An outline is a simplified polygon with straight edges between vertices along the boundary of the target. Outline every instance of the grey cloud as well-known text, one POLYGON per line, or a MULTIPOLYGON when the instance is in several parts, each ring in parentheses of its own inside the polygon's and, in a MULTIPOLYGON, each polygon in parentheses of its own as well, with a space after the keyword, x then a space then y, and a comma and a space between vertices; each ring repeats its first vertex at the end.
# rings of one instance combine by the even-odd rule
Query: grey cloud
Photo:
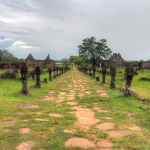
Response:
MULTIPOLYGON (((0 15, 0 25, 1 29, 0 33, 0 37, 8 38, 12 38, 16 41, 22 41, 27 43, 26 47, 27 46, 31 46, 35 48, 40 49, 40 51, 31 50, 35 56, 40 57, 46 57, 42 55, 50 54, 52 58, 57 59, 68 57, 71 55, 77 55, 78 46, 84 38, 95 36, 98 41, 102 38, 106 38, 110 47, 113 52, 120 52, 125 59, 134 59, 138 60, 143 59, 149 59, 150 53, 149 51, 150 47, 150 29, 149 31, 150 23, 149 19, 150 17, 150 0, 114 0, 116 1, 108 0, 23 0, 25 1, 17 0, 0 0, 0 8, 2 13, 0 15)), ((20 51, 15 50, 14 54, 22 58, 20 51)), ((23 55, 27 54, 28 50, 27 49, 23 55)))

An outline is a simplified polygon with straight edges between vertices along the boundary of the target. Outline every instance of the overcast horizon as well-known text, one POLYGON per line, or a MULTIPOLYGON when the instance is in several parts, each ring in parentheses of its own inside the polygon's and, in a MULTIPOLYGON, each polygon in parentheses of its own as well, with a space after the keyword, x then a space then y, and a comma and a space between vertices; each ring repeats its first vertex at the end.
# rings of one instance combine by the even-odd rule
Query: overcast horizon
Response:
POLYGON ((95 37, 98 42, 101 39, 107 39, 107 44, 113 53, 120 53, 125 60, 149 60, 150 58, 150 19, 150 0, 80 0, 23 0, 25 1, 17 0, 0 0, 0 7, 1 11, 0 18, 0 49, 8 49, 12 53, 19 58, 26 58, 31 52, 35 59, 45 59, 49 53, 50 57, 55 60, 59 60, 63 58, 69 58, 69 56, 74 56, 78 55, 78 45, 82 44, 82 40, 86 38, 95 37))

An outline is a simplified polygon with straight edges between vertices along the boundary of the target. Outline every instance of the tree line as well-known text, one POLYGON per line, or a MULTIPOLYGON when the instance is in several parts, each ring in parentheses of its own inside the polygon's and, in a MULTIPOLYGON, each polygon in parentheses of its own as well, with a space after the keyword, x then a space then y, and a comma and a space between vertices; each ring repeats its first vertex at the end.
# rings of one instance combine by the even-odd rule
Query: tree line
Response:
POLYGON ((5 49, 0 49, 0 62, 22 62, 25 60, 23 59, 19 59, 16 57, 11 53, 7 50, 5 49))

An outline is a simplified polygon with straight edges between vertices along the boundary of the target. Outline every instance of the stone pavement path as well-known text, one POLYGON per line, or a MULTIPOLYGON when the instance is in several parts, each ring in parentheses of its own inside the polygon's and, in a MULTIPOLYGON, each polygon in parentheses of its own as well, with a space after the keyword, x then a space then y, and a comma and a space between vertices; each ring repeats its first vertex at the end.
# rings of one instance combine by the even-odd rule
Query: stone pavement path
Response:
MULTIPOLYGON (((81 100, 85 97, 95 97, 99 96, 104 97, 109 97, 109 93, 106 91, 100 88, 100 86, 93 85, 93 81, 89 78, 85 76, 76 69, 75 68, 72 70, 64 76, 54 85, 53 86, 49 92, 41 101, 45 102, 46 101, 53 101, 53 100, 57 102, 57 106, 60 107, 65 103, 66 104, 70 107, 70 111, 69 113, 73 114, 76 118, 76 120, 72 129, 67 129, 67 128, 63 130, 64 134, 69 134, 76 135, 76 132, 80 131, 86 134, 88 138, 78 137, 74 136, 68 139, 64 142, 64 146, 69 148, 76 147, 83 149, 103 150, 103 149, 107 150, 111 149, 114 145, 114 144, 111 139, 112 138, 118 138, 127 136, 132 134, 132 130, 121 129, 117 129, 114 123, 112 123, 112 119, 110 116, 104 115, 106 116, 102 118, 106 120, 106 122, 102 124, 100 119, 96 118, 96 113, 103 113, 107 114, 110 110, 105 110, 100 107, 97 106, 97 103, 93 103, 92 109, 81 104, 79 100, 81 100), (100 137, 93 133, 97 132, 96 131, 104 133, 106 133, 110 136, 106 137, 100 137)), ((18 145, 16 149, 19 150, 30 150, 37 144, 34 140, 32 141, 23 142, 18 145)), ((26 103, 22 103, 20 107, 31 108, 39 108, 39 106, 35 105, 31 105, 26 103)), ((48 116, 52 117, 56 117, 60 118, 63 117, 63 114, 57 113, 49 113, 48 116)), ((19 132, 24 134, 27 133, 31 132, 29 128, 21 128, 20 127, 19 132)), ((37 118, 34 120, 39 121, 48 121, 47 119, 43 118, 37 118)), ((140 130, 140 127, 136 126, 136 128, 133 127, 133 131, 135 129, 140 130)), ((39 115, 44 113, 42 112, 33 112, 39 114, 39 115)), ((41 150, 45 150, 46 149, 41 148, 41 150)), ((18 112, 16 113, 20 113, 22 112, 18 112)), ((1 123, 5 124, 5 122, 1 123)), ((123 150, 123 148, 120 149, 123 150)))

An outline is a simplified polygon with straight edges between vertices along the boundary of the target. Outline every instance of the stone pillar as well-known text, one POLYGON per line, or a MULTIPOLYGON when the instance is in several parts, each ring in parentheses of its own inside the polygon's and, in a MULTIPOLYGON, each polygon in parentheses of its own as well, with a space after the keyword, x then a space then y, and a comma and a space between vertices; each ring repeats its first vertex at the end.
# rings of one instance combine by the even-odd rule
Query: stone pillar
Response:
POLYGON ((130 96, 131 94, 131 87, 132 79, 134 75, 134 71, 133 67, 129 66, 127 66, 125 70, 126 86, 125 96, 126 94, 126 96, 130 96))
POLYGON ((93 66, 93 77, 95 80, 95 76, 96 68, 97 67, 93 66))
POLYGON ((52 70, 53 72, 52 68, 50 68, 48 69, 49 75, 49 79, 51 82, 52 78, 52 70))
POLYGON ((26 63, 23 63, 21 67, 20 66, 20 71, 22 82, 22 86, 21 93, 25 95, 29 95, 28 96, 30 95, 29 92, 27 85, 27 82, 28 70, 26 63))
POLYGON ((110 71, 111 79, 110 88, 115 88, 116 87, 115 84, 116 71, 116 67, 112 65, 111 67, 110 65, 110 71))
POLYGON ((63 75, 64 71, 63 69, 65 68, 61 67, 61 72, 63 75))
POLYGON ((89 74, 91 77, 91 68, 89 68, 89 74))
POLYGON ((37 88, 41 88, 40 77, 41 70, 39 66, 38 65, 35 69, 36 79, 36 83, 35 87, 37 88))
POLYGON ((56 78, 56 67, 54 65, 53 69, 54 75, 53 77, 56 78))
POLYGON ((103 84, 106 83, 105 80, 106 71, 106 67, 102 67, 102 82, 103 84))
POLYGON ((56 72, 57 77, 59 75, 58 71, 59 73, 59 67, 57 65, 56 69, 57 73, 56 72))
POLYGON ((35 71, 31 71, 30 76, 31 74, 32 80, 36 81, 35 80, 35 71))

